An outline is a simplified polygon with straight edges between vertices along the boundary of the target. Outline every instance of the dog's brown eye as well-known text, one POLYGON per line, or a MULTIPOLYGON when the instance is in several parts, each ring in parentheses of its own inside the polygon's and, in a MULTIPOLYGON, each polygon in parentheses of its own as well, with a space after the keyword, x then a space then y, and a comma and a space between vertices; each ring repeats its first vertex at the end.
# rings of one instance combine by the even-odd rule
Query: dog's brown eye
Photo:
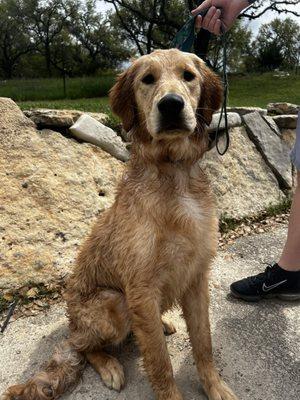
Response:
POLYGON ((149 84, 153 84, 155 80, 154 76, 151 74, 149 74, 145 76, 142 80, 142 82, 149 85, 149 84))
POLYGON ((192 81, 195 77, 195 75, 191 72, 186 70, 186 72, 185 70, 183 76, 186 81, 192 81))

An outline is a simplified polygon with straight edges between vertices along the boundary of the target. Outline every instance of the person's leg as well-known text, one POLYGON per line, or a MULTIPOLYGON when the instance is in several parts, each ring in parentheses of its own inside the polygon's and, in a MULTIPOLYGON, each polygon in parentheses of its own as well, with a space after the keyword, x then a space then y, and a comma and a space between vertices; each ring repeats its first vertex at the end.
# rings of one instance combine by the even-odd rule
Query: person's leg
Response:
POLYGON ((265 271, 254 276, 248 277, 236 282, 232 283, 230 287, 231 294, 235 297, 243 299, 247 301, 257 301, 266 297, 278 297, 283 299, 292 300, 300 299, 300 111, 299 111, 295 146, 291 154, 291 158, 293 163, 297 169, 297 185, 292 204, 289 222, 287 239, 281 256, 278 262, 268 266, 265 271))
POLYGON ((289 222, 287 239, 281 256, 278 263, 283 270, 292 271, 300 271, 300 170, 297 173, 297 187, 294 195, 289 222))

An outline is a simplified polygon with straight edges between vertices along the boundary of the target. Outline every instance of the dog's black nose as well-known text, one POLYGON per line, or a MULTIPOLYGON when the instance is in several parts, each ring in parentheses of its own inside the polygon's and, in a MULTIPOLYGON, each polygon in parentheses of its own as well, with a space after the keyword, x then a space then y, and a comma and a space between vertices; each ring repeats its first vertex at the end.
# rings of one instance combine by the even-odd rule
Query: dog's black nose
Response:
POLYGON ((178 117, 178 115, 183 108, 184 106, 184 101, 182 97, 176 94, 171 93, 164 96, 158 103, 158 108, 163 117, 169 117, 171 116, 178 117))

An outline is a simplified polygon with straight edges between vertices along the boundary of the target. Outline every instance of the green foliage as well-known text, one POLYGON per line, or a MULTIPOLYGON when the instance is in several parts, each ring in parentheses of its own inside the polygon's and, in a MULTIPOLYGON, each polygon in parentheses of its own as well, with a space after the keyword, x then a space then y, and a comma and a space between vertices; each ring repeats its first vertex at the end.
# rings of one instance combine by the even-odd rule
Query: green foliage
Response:
POLYGON ((262 25, 259 31, 256 41, 257 58, 260 69, 265 70, 272 70, 276 68, 292 69, 293 67, 298 65, 300 60, 300 25, 295 21, 290 18, 282 19, 277 18, 269 23, 262 25))
MULTIPOLYGON (((94 75, 107 69, 119 68, 133 55, 149 53, 158 48, 168 48, 174 36, 189 17, 189 12, 197 3, 192 0, 131 0, 104 0, 114 7, 105 14, 100 13, 95 0, 0 0, 0 79, 45 77, 94 75)), ((276 19, 261 28, 257 41, 251 41, 251 32, 239 20, 228 34, 228 63, 230 71, 255 71, 273 69, 277 67, 290 69, 299 64, 299 24, 290 19, 282 20, 276 19)), ((210 45, 209 59, 216 70, 220 69, 221 59, 220 37, 216 37, 210 45)), ((256 13, 264 13, 268 8, 266 2, 258 1, 255 6, 250 7, 251 12, 243 13, 249 18, 254 18, 256 13)), ((287 11, 286 4, 295 4, 295 0, 290 0, 286 2, 272 1, 272 9, 281 12, 287 11)))
POLYGON ((300 25, 289 17, 283 20, 276 18, 274 20, 267 24, 262 25, 257 38, 259 53, 261 60, 261 65, 264 66, 264 52, 271 53, 280 65, 287 69, 290 69, 300 61, 300 25))
POLYGON ((42 0, 0 0, 0 77, 8 80, 12 77, 53 76, 63 75, 72 76, 96 74, 100 70, 110 69, 118 67, 131 56, 128 46, 111 23, 109 15, 103 15, 97 11, 96 0, 42 0), (31 67, 30 56, 34 61, 35 70, 31 67))
POLYGON ((115 11, 112 15, 112 25, 140 55, 146 54, 158 48, 167 48, 176 33, 185 22, 189 15, 188 8, 185 1, 179 0, 167 0, 163 1, 155 0, 134 0, 130 1, 114 0, 106 0, 107 3, 113 4, 115 11))
POLYGON ((0 71, 5 79, 10 79, 13 75, 15 70, 20 61, 21 57, 30 52, 34 46, 31 42, 28 28, 25 23, 21 15, 19 14, 14 0, 2 0, 0 4, 0 71))
POLYGON ((115 68, 119 66, 120 61, 128 59, 131 53, 125 45, 122 37, 120 37, 120 33, 116 27, 112 24, 112 18, 108 15, 104 17, 95 11, 97 9, 95 0, 88 0, 80 4, 82 5, 74 13, 72 22, 69 26, 69 31, 80 45, 77 48, 77 57, 80 61, 85 63, 85 74, 93 74, 98 69, 115 68))
MULTIPOLYGON (((244 61, 245 57, 249 54, 250 50, 252 34, 251 30, 244 24, 238 19, 234 25, 227 34, 226 44, 227 48, 227 58, 228 68, 231 72, 240 71, 244 69, 244 61)), ((222 69, 223 64, 222 51, 222 38, 219 36, 213 36, 209 46, 208 58, 210 62, 213 69, 218 70, 222 69)))

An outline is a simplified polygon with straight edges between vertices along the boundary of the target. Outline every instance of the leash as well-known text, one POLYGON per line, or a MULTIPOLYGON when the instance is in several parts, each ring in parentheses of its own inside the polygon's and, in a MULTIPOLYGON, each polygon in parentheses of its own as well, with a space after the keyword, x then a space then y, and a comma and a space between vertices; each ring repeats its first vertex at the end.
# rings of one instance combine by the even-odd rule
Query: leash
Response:
POLYGON ((5 330, 6 329, 13 314, 18 302, 18 300, 14 300, 9 306, 8 313, 2 326, 0 330, 1 335, 5 330))
MULTIPOLYGON (((227 35, 224 29, 221 27, 221 35, 223 55, 223 63, 222 76, 224 89, 224 93, 222 105, 219 119, 217 128, 214 136, 210 135, 210 139, 211 143, 215 142, 217 151, 222 157, 226 153, 229 147, 230 143, 230 138, 228 128, 227 101, 228 103, 228 89, 229 91, 227 72, 227 35), (225 130, 225 147, 221 152, 219 145, 219 140, 222 135, 220 132, 220 128, 223 116, 224 114, 225 130)), ((195 21, 197 16, 200 15, 204 17, 208 11, 207 9, 200 12, 195 16, 190 17, 188 20, 178 32, 171 43, 170 48, 176 48, 182 51, 187 52, 194 52, 194 45, 197 35, 195 29, 195 21)))

